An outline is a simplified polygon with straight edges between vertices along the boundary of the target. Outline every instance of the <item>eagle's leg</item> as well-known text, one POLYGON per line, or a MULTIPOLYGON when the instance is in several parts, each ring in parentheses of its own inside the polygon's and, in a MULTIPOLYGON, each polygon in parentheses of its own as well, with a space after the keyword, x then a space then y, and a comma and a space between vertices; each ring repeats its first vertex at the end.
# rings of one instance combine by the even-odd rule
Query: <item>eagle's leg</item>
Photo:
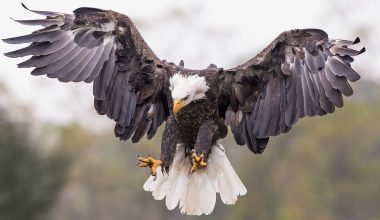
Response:
POLYGON ((162 162, 162 169, 166 171, 167 172, 169 172, 169 168, 173 161, 176 152, 176 148, 178 141, 179 131, 179 127, 177 122, 174 117, 175 116, 169 116, 166 123, 161 142, 161 153, 160 158, 162 162))
POLYGON ((173 160, 176 150, 177 141, 179 129, 178 130, 178 125, 174 117, 170 116, 167 121, 164 132, 163 133, 161 147, 161 154, 160 159, 155 159, 149 155, 145 158, 138 155, 137 154, 139 162, 136 164, 140 167, 149 167, 151 170, 151 175, 156 176, 158 167, 161 166, 162 170, 169 172, 169 168, 173 160))
POLYGON ((207 166, 207 162, 208 156, 211 150, 213 138, 217 129, 217 127, 214 122, 215 121, 209 120, 202 124, 199 129, 197 139, 192 152, 192 166, 190 172, 190 173, 194 173, 197 169, 206 167, 207 166))

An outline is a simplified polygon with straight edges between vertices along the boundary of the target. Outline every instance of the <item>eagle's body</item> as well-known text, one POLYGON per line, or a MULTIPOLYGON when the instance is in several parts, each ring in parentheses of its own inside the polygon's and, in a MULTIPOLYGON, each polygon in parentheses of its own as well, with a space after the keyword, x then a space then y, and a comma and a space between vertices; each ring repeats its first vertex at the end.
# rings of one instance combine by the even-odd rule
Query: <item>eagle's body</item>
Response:
POLYGON ((32 75, 45 75, 63 82, 93 82, 94 105, 99 114, 106 115, 115 121, 115 135, 122 140, 130 139, 135 143, 146 135, 148 139, 152 138, 161 124, 166 123, 162 139, 160 160, 139 157, 140 166, 147 166, 151 168, 152 175, 144 185, 144 189, 151 191, 156 199, 166 198, 166 204, 169 209, 175 208, 178 203, 183 213, 199 215, 212 213, 215 203, 215 195, 219 192, 223 202, 227 204, 235 204, 238 195, 246 194, 246 190, 230 164, 219 141, 225 137, 229 126, 238 145, 246 145, 254 153, 262 153, 266 148, 269 138, 289 131, 298 119, 307 116, 325 115, 343 106, 343 95, 349 96, 354 93, 348 81, 354 82, 361 77, 351 68, 352 57, 364 53, 364 49, 357 51, 348 47, 359 42, 358 38, 354 41, 330 39, 324 31, 316 29, 293 30, 282 33, 258 55, 245 63, 234 68, 225 70, 212 65, 203 70, 193 70, 184 68, 183 63, 179 65, 160 60, 144 41, 130 18, 117 12, 91 8, 79 8, 72 14, 44 11, 30 11, 46 16, 46 19, 34 20, 15 20, 24 25, 42 25, 44 28, 31 34, 3 40, 11 44, 30 43, 28 47, 4 54, 9 57, 33 56, 28 60, 19 64, 19 68, 34 67, 32 75))
POLYGON ((199 132, 202 125, 208 126, 204 130, 211 131, 209 135, 211 139, 211 143, 203 143, 203 139, 200 144, 203 146, 197 146, 201 151, 204 150, 203 154, 208 154, 208 148, 217 140, 224 137, 227 129, 224 123, 219 123, 221 119, 218 113, 218 96, 219 74, 218 69, 210 68, 202 71, 183 70, 175 73, 184 77, 191 75, 196 75, 202 77, 207 83, 209 88, 205 94, 206 98, 194 101, 183 107, 174 117, 178 125, 178 142, 183 143, 186 147, 186 151, 189 152, 195 148, 196 141, 198 140, 199 132))

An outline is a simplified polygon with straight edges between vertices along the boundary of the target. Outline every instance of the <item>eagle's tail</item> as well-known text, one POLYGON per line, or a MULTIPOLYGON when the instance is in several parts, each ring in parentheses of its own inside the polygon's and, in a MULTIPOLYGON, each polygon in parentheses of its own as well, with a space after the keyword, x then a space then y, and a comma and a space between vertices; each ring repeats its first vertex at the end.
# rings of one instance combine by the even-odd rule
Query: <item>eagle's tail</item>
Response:
POLYGON ((220 197, 223 203, 228 204, 234 204, 237 200, 237 196, 246 194, 247 190, 234 170, 229 161, 221 144, 218 141, 213 147, 205 169, 197 170, 194 174, 189 174, 191 166, 190 158, 185 156, 184 147, 180 145, 177 146, 177 150, 174 159, 173 163, 168 174, 163 174, 159 167, 156 178, 150 176, 144 185, 144 190, 152 192, 153 197, 157 200, 163 200, 166 196, 166 207, 170 210, 174 209, 178 203, 182 214, 195 215, 210 214, 214 208, 216 200, 216 193, 220 193, 220 197))

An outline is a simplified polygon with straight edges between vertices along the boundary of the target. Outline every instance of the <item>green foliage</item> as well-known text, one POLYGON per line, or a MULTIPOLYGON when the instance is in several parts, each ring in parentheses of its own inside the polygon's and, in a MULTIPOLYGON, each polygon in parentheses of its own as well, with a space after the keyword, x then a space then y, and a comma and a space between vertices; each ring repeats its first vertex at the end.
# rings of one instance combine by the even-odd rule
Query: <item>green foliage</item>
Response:
POLYGON ((44 157, 39 154, 36 147, 29 137, 28 125, 21 123, 13 122, 6 117, 2 110, 0 116, 0 219, 11 220, 40 219, 44 217, 46 210, 53 205, 56 198, 65 181, 65 172, 67 165, 67 160, 58 152, 54 152, 44 157))

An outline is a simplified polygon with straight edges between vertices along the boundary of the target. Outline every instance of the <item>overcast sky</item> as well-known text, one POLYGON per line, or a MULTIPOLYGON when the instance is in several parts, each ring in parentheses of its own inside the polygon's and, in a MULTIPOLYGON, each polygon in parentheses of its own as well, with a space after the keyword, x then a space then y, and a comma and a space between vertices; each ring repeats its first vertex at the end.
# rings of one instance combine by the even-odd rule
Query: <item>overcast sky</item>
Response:
MULTIPOLYGON (((349 0, 325 1, 310 1, 300 0, 276 1, 272 0, 260 1, 233 0, 229 1, 215 0, 138 0, 134 1, 106 0, 67 0, 63 1, 25 0, 25 4, 32 9, 70 12, 81 6, 88 6, 114 10, 128 15, 135 21, 144 38, 159 57, 176 63, 183 59, 186 67, 203 68, 213 62, 221 67, 232 67, 249 59, 262 49, 282 31, 297 28, 322 28, 333 38, 353 39, 359 34, 368 51, 365 55, 358 58, 354 65, 364 71, 363 78, 372 79, 379 79, 380 59, 379 53, 380 47, 377 41, 380 36, 380 1, 373 0, 361 1, 349 0)), ((33 116, 40 120, 45 120, 59 122, 66 122, 72 120, 80 120, 87 124, 94 119, 101 123, 113 124, 104 119, 100 120, 93 109, 92 92, 92 86, 88 84, 66 84, 44 77, 33 77, 29 75, 30 69, 17 69, 15 65, 25 59, 10 59, 3 56, 0 59, 0 79, 14 99, 33 109, 33 116)), ((10 17, 18 19, 38 18, 38 16, 23 9, 18 1, 10 1, 1 7, 0 20, 2 29, 1 38, 5 38, 25 34, 36 28, 23 26, 11 21, 10 17)), ((7 45, 1 41, 0 48, 2 53, 18 48, 14 45, 7 45)))

